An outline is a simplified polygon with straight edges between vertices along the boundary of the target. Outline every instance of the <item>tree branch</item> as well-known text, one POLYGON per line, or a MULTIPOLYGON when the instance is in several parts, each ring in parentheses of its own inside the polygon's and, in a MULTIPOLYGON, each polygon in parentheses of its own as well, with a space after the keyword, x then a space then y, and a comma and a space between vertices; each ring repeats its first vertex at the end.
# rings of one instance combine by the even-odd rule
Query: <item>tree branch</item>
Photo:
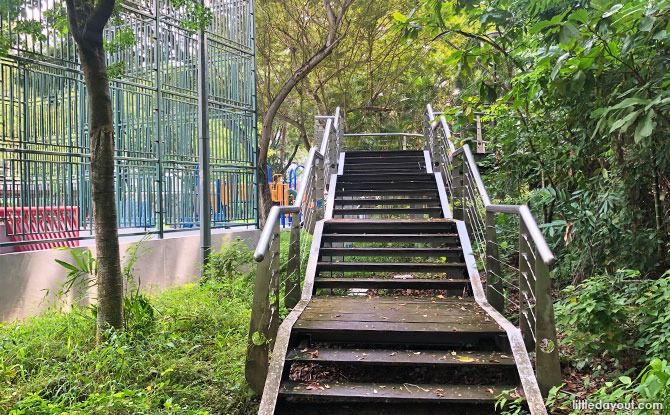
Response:
POLYGON ((78 18, 75 5, 74 0, 66 0, 66 9, 71 33, 72 32, 73 36, 78 43, 81 35, 79 25, 78 18))
POLYGON ((502 53, 506 57, 520 70, 525 71, 526 69, 523 65, 518 62, 505 49, 492 40, 487 36, 483 36, 463 31, 464 30, 451 30, 451 29, 443 32, 434 37, 433 40, 434 41, 443 36, 450 33, 455 33, 460 35, 464 37, 480 41, 488 44, 498 51, 502 53))
POLYGON ((98 1, 90 16, 87 26, 90 26, 92 22, 94 25, 91 29, 102 31, 113 13, 115 5, 115 0, 98 0, 98 1))

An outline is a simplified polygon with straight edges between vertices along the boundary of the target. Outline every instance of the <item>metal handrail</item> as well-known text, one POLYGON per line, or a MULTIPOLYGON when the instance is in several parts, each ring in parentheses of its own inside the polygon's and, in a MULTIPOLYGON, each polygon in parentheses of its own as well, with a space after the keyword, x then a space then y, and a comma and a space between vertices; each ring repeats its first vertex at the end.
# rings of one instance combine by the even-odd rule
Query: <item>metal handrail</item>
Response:
POLYGON ((431 104, 427 104, 427 112, 431 126, 432 130, 434 130, 441 125, 446 135, 448 145, 450 150, 452 154, 457 150, 451 140, 451 132, 445 117, 442 112, 436 113, 433 110, 431 104))
MULTIPOLYGON (((299 190, 293 204, 286 206, 273 206, 269 213, 264 227, 259 238, 253 257, 255 261, 262 262, 269 249, 270 243, 273 235, 273 231, 275 224, 279 219, 281 215, 285 214, 296 213, 302 210, 302 202, 307 189, 308 180, 302 180, 299 190)), ((309 178, 312 173, 312 169, 314 165, 314 160, 319 159, 323 160, 324 156, 313 147, 310 151, 303 172, 303 177, 309 178)))
MULTIPOLYGON (((296 213, 302 210, 303 206, 303 201, 307 188, 308 182, 315 164, 316 159, 324 160, 328 148, 330 133, 333 123, 332 117, 327 117, 326 127, 320 149, 318 150, 314 147, 310 149, 303 173, 304 180, 302 180, 300 187, 293 204, 288 206, 273 206, 269 213, 264 227, 259 238, 253 257, 255 261, 262 262, 267 254, 273 234, 274 225, 279 219, 282 214, 296 213)), ((336 113, 339 113, 339 106, 336 113)))
MULTIPOLYGON (((445 116, 434 112, 431 106, 427 104, 425 118, 425 148, 430 154, 435 166, 440 169, 454 202, 459 201, 463 221, 474 237, 476 243, 473 248, 477 250, 486 276, 486 294, 482 293, 485 304, 501 313, 518 314, 518 328, 527 350, 535 349, 537 384, 544 394, 552 387, 560 384, 561 376, 554 316, 549 269, 555 258, 527 205, 513 205, 493 204, 481 177, 475 158, 468 144, 456 149, 445 116), (519 217, 519 266, 515 267, 500 261, 497 237, 496 214, 510 214, 519 217), (500 266, 505 266, 518 276, 518 285, 504 286, 505 277, 500 266), (519 293, 518 305, 509 299, 507 288, 519 293)), ((542 410, 533 413, 546 414, 542 410)))
POLYGON ((342 131, 338 129, 340 124, 338 108, 334 117, 317 117, 317 120, 325 120, 325 130, 316 129, 316 138, 322 138, 318 148, 316 146, 310 149, 303 173, 301 183, 293 204, 288 206, 273 206, 270 210, 253 256, 258 263, 256 268, 245 371, 245 376, 250 386, 258 393, 262 392, 267 375, 270 349, 274 346, 281 318, 279 309, 283 306, 290 310, 298 305, 301 296, 300 281, 302 273, 300 269, 303 256, 301 242, 301 227, 309 234, 314 232, 317 221, 323 218, 323 201, 324 191, 329 182, 330 174, 338 169, 338 156, 342 131), (282 262, 281 254, 280 217, 288 214, 292 216, 287 258, 282 262))
POLYGON ((400 133, 398 132, 394 133, 391 132, 387 133, 346 133, 342 135, 345 137, 353 137, 366 136, 364 137, 373 136, 379 136, 377 137, 386 136, 410 137, 423 137, 423 134, 415 133, 400 133))
MULTIPOLYGON (((452 136, 445 117, 440 112, 439 121, 431 122, 431 127, 434 129, 441 125, 445 132, 446 138, 452 152, 450 159, 463 153, 480 195, 481 201, 487 212, 514 214, 518 215, 525 224, 532 239, 535 244, 539 254, 545 264, 550 265, 554 262, 555 258, 535 220, 527 205, 508 205, 492 204, 469 145, 465 144, 460 148, 456 150, 451 138, 452 136)), ((427 104, 427 111, 429 118, 435 119, 435 115, 430 104, 427 104)))

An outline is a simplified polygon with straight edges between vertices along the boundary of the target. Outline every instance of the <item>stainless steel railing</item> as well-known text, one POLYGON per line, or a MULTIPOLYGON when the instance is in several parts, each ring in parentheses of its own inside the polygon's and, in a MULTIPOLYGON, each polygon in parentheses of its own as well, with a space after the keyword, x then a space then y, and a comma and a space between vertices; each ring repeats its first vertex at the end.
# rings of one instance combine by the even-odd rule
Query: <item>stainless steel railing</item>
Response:
POLYGON ((424 147, 430 152, 434 170, 441 173, 456 218, 465 221, 473 243, 473 253, 478 259, 478 263, 483 271, 480 275, 486 286, 486 296, 489 303, 519 327, 528 351, 535 351, 537 380, 541 390, 546 391, 552 386, 560 384, 560 372, 549 267, 554 262, 554 257, 527 205, 501 205, 492 203, 477 166, 476 162, 468 143, 457 149, 451 139, 451 132, 445 117, 427 105, 424 120, 424 147), (505 241, 498 243, 499 232, 506 230, 505 241), (499 220, 508 226, 498 226, 499 220))
POLYGON ((343 134, 344 139, 342 143, 342 148, 344 151, 351 150, 373 150, 377 151, 390 150, 423 150, 424 136, 421 134, 391 132, 387 133, 353 133, 343 134))
POLYGON ((301 285, 303 262, 307 258, 312 234, 317 221, 324 217, 325 197, 331 174, 336 174, 342 138, 340 109, 338 107, 334 116, 317 116, 316 146, 310 149, 301 178, 301 182, 294 203, 288 206, 275 206, 271 208, 254 253, 254 258, 258 263, 256 272, 245 374, 250 386, 258 393, 262 392, 268 369, 269 354, 273 347, 282 316, 295 306, 301 298, 301 285), (290 215, 291 222, 290 232, 281 232, 279 218, 283 215, 290 215), (289 239, 287 249, 282 249, 281 237, 289 239))

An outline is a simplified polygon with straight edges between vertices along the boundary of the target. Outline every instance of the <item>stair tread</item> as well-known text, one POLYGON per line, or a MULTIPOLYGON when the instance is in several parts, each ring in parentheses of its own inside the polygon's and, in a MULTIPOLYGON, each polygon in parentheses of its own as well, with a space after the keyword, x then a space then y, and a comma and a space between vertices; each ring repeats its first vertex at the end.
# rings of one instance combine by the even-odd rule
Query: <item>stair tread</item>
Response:
POLYGON ((454 267, 461 268, 465 267, 466 263, 456 262, 434 263, 428 263, 396 262, 347 262, 343 261, 337 262, 326 262, 320 261, 317 266, 325 268, 340 267, 358 267, 362 268, 373 267, 396 267, 402 269, 415 267, 423 269, 431 269, 454 268, 454 267))
MULTIPOLYGON (((301 321, 325 321, 369 323, 373 324, 382 323, 388 324, 397 323, 433 323, 467 325, 481 325, 496 329, 497 325, 493 324, 487 313, 483 309, 460 307, 431 307, 409 308, 405 305, 396 308, 378 309, 336 309, 329 307, 307 309, 300 318, 301 321)), ((398 300, 398 304, 405 304, 402 300, 398 300)))
POLYGON ((387 214, 406 215, 432 213, 442 213, 442 208, 438 206, 432 207, 424 207, 402 208, 389 208, 385 207, 367 208, 341 208, 335 207, 333 210, 333 214, 342 215, 372 214, 381 214, 385 213, 387 214))
POLYGON ((437 187, 432 189, 404 189, 394 190, 390 189, 376 190, 338 190, 337 193, 338 196, 380 196, 387 195, 385 196, 394 195, 433 195, 437 194, 437 187))
POLYGON ((303 400, 288 402, 284 399, 279 400, 276 415, 288 414, 313 415, 381 415, 379 414, 390 415, 426 414, 455 415, 490 415, 495 413, 492 402, 486 403, 462 405, 454 404, 448 401, 442 402, 401 402, 385 403, 380 413, 379 402, 310 402, 307 406, 303 400))
POLYGON ((443 257, 449 255, 458 254, 462 254, 462 247, 426 248, 421 247, 415 248, 364 248, 356 247, 347 248, 321 247, 320 252, 321 256, 381 256, 404 257, 443 257))
POLYGON ((446 401, 462 403, 477 403, 486 402, 494 403, 499 395, 508 390, 514 389, 517 385, 457 385, 423 384, 419 385, 407 384, 365 383, 325 383, 321 384, 302 382, 284 381, 280 387, 279 394, 283 396, 317 396, 339 400, 371 400, 387 402, 396 401, 446 401))
POLYGON ((467 279, 410 278, 403 279, 395 278, 360 278, 362 277, 348 278, 316 277, 314 283, 316 288, 376 288, 399 289, 454 289, 469 286, 470 281, 467 279))
POLYGON ((406 350, 384 349, 347 349, 315 348, 311 347, 303 349, 296 348, 289 350, 285 360, 318 363, 330 362, 345 363, 391 365, 425 365, 448 366, 461 366, 465 365, 476 366, 515 366, 515 362, 512 356, 502 352, 492 351, 463 351, 441 350, 406 350))
POLYGON ((335 233, 322 234, 322 241, 333 242, 401 242, 424 243, 450 243, 459 244, 458 234, 454 233, 413 234, 407 233, 369 233, 367 234, 335 233))
POLYGON ((495 343, 496 339, 504 337, 505 331, 490 319, 484 310, 473 300, 454 300, 448 297, 400 297, 318 296, 312 299, 294 325, 293 333, 299 336, 308 335, 315 341, 322 341, 334 343, 439 345, 445 347, 458 345, 459 347, 476 345, 480 350, 497 350, 495 343))
POLYGON ((343 183, 382 183, 395 182, 393 183, 401 182, 403 183, 408 182, 431 183, 435 183, 435 179, 432 175, 426 174, 400 174, 386 173, 378 175, 362 174, 348 174, 338 177, 338 184, 343 183))
POLYGON ((347 199, 337 198, 336 194, 335 202, 335 206, 359 205, 363 206, 364 205, 416 205, 435 204, 440 207, 440 201, 438 197, 424 198, 397 198, 387 199, 389 198, 381 199, 363 199, 359 198, 355 199, 347 199))
POLYGON ((353 178, 387 178, 391 177, 406 178, 406 177, 413 178, 422 178, 426 179, 435 180, 434 175, 429 173, 423 172, 390 172, 378 173, 371 171, 372 172, 358 173, 347 173, 339 176, 337 180, 343 179, 345 180, 353 178))
POLYGON ((324 227, 324 233, 334 233, 338 231, 354 232, 359 234, 372 233, 381 233, 391 231, 388 233, 399 233, 403 232, 408 233, 412 232, 428 234, 433 234, 444 233, 456 230, 456 225, 455 221, 451 219, 435 218, 407 219, 341 219, 337 218, 327 220, 324 227))

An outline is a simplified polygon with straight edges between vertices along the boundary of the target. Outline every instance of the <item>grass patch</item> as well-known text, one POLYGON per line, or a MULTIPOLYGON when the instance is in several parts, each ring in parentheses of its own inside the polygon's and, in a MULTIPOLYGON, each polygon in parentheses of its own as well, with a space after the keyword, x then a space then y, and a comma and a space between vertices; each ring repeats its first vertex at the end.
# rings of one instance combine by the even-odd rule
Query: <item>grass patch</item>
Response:
POLYGON ((252 396, 244 379, 244 362, 253 288, 250 275, 232 275, 226 272, 228 278, 208 278, 201 284, 193 284, 169 290, 151 299, 156 314, 151 327, 110 334, 109 341, 95 345, 95 320, 89 309, 79 309, 66 313, 53 310, 22 322, 0 324, 0 413, 12 415, 27 414, 71 415, 80 414, 251 414, 257 412, 257 402, 252 396))

